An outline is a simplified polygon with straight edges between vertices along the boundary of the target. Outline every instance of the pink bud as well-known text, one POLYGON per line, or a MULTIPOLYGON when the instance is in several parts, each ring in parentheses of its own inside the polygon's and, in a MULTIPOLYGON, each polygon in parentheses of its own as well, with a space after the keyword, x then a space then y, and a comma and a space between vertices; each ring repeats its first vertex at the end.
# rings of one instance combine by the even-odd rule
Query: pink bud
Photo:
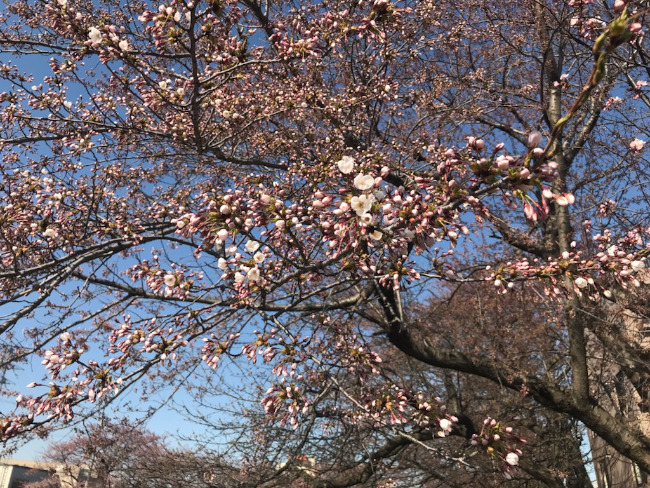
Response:
POLYGON ((630 32, 635 33, 640 32, 642 28, 642 24, 637 22, 630 24, 629 29, 630 32))
POLYGON ((507 157, 505 156, 499 156, 496 160, 496 165, 499 170, 506 170, 510 167, 510 163, 507 157))
POLYGON ((533 148, 537 147, 540 143, 542 138, 542 134, 538 131, 533 131, 529 134, 528 139, 528 146, 529 148, 533 148))

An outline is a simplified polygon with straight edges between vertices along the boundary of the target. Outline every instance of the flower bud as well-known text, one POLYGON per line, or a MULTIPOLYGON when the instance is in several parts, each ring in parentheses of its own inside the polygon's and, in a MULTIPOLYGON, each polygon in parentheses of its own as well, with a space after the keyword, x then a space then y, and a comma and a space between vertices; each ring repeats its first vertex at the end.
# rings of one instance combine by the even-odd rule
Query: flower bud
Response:
POLYGON ((533 148, 537 147, 540 143, 542 138, 542 134, 538 131, 533 131, 529 134, 528 139, 528 147, 532 149, 533 148))

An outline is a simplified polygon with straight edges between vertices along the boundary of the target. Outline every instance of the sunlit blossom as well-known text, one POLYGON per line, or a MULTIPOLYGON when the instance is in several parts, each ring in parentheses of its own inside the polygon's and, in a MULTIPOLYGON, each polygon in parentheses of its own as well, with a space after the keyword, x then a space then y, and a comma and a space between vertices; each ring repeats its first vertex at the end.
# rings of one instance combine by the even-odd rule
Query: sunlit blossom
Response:
POLYGON ((94 27, 89 28, 88 36, 89 40, 94 44, 98 44, 102 42, 102 36, 101 32, 98 28, 94 27))
POLYGON ((54 238, 58 236, 58 233, 55 228, 51 227, 48 227, 43 233, 44 236, 50 238, 54 238))
POLYGON ((368 195, 364 194, 362 195, 353 197, 350 201, 350 205, 353 210, 360 216, 367 212, 371 209, 372 205, 375 201, 374 195, 368 195))
POLYGON ((261 277, 260 272, 260 270, 256 267, 254 267, 249 270, 247 274, 248 279, 255 282, 259 281, 260 277, 261 277))
POLYGON ((172 274, 166 274, 163 279, 164 284, 167 286, 171 287, 175 285, 176 283, 176 277, 172 274))
POLYGON ((630 144, 629 146, 631 151, 642 151, 645 145, 645 141, 641 140, 642 139, 635 138, 630 144))
POLYGON ((362 191, 368 190, 374 186, 374 177, 371 175, 367 175, 360 172, 354 179, 354 187, 362 191))
POLYGON ((635 260, 630 263, 630 265, 633 271, 637 272, 642 271, 645 269, 645 264, 644 262, 639 260, 635 260))
POLYGON ((251 253, 255 252, 259 249, 261 244, 258 242, 253 240, 249 240, 245 245, 246 250, 251 253))
POLYGON ((366 225, 370 225, 372 224, 374 220, 371 214, 369 213, 364 213, 359 217, 359 221, 363 224, 366 225))
POLYGON ((352 157, 348 156, 343 156, 343 158, 337 162, 337 165, 340 172, 344 174, 348 174, 352 172, 354 168, 355 164, 355 160, 352 157))

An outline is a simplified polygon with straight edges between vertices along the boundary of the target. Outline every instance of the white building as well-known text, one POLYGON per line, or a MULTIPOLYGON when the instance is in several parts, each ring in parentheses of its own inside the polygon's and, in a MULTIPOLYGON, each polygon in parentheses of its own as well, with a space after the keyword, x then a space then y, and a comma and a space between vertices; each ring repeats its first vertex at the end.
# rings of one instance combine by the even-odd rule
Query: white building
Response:
POLYGON ((52 475, 52 471, 48 467, 44 465, 49 463, 42 463, 30 461, 6 460, 0 460, 0 488, 21 488, 23 483, 28 482, 40 481, 52 475))
POLYGON ((39 481, 55 475, 58 480, 58 485, 62 488, 73 488, 77 486, 79 481, 83 481, 89 479, 89 470, 84 466, 72 466, 59 463, 0 459, 0 488, 22 488, 24 483, 39 481))

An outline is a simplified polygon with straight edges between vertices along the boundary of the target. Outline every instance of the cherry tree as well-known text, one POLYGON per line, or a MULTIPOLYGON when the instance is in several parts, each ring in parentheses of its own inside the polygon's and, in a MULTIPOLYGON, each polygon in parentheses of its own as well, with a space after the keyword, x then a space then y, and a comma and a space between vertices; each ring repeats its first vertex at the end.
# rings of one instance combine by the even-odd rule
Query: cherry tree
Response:
POLYGON ((125 419, 81 426, 69 440, 51 444, 45 457, 47 461, 59 467, 49 479, 24 484, 29 488, 41 488, 66 486, 75 487, 115 488, 175 487, 191 486, 211 488, 227 488, 243 486, 239 470, 230 466, 220 457, 211 453, 196 453, 185 449, 169 447, 163 438, 125 419))
MULTIPOLYGON (((3 419, 0 433, 5 440, 94 411, 138 383, 146 394, 161 384, 188 384, 201 363, 218 371, 226 361, 246 361, 271 378, 259 399, 269 422, 300 431, 321 407, 337 413, 346 423, 392 433, 397 441, 435 452, 434 442, 455 432, 459 419, 436 390, 390 374, 388 357, 398 352, 411 360, 475 376, 513 390, 544 407, 581 422, 619 452, 650 472, 650 439, 627 404, 648 402, 646 351, 634 331, 643 322, 648 228, 644 147, 648 132, 647 63, 643 2, 536 2, 337 0, 314 2, 236 0, 141 2, 14 1, 2 14, 0 215, 3 368, 37 355, 47 372, 17 397, 17 408, 3 419), (527 362, 510 358, 497 313, 479 328, 460 322, 451 329, 426 307, 473 283, 487 284, 507 300, 523 300, 538 325, 529 347, 554 337, 553 348, 527 362), (619 406, 605 401, 612 379, 599 373, 612 364, 630 393, 619 406)), ((468 444, 498 462, 500 472, 511 478, 522 455, 523 439, 504 422, 489 417, 468 444)), ((525 340, 531 332, 523 321, 506 332, 525 340)))

